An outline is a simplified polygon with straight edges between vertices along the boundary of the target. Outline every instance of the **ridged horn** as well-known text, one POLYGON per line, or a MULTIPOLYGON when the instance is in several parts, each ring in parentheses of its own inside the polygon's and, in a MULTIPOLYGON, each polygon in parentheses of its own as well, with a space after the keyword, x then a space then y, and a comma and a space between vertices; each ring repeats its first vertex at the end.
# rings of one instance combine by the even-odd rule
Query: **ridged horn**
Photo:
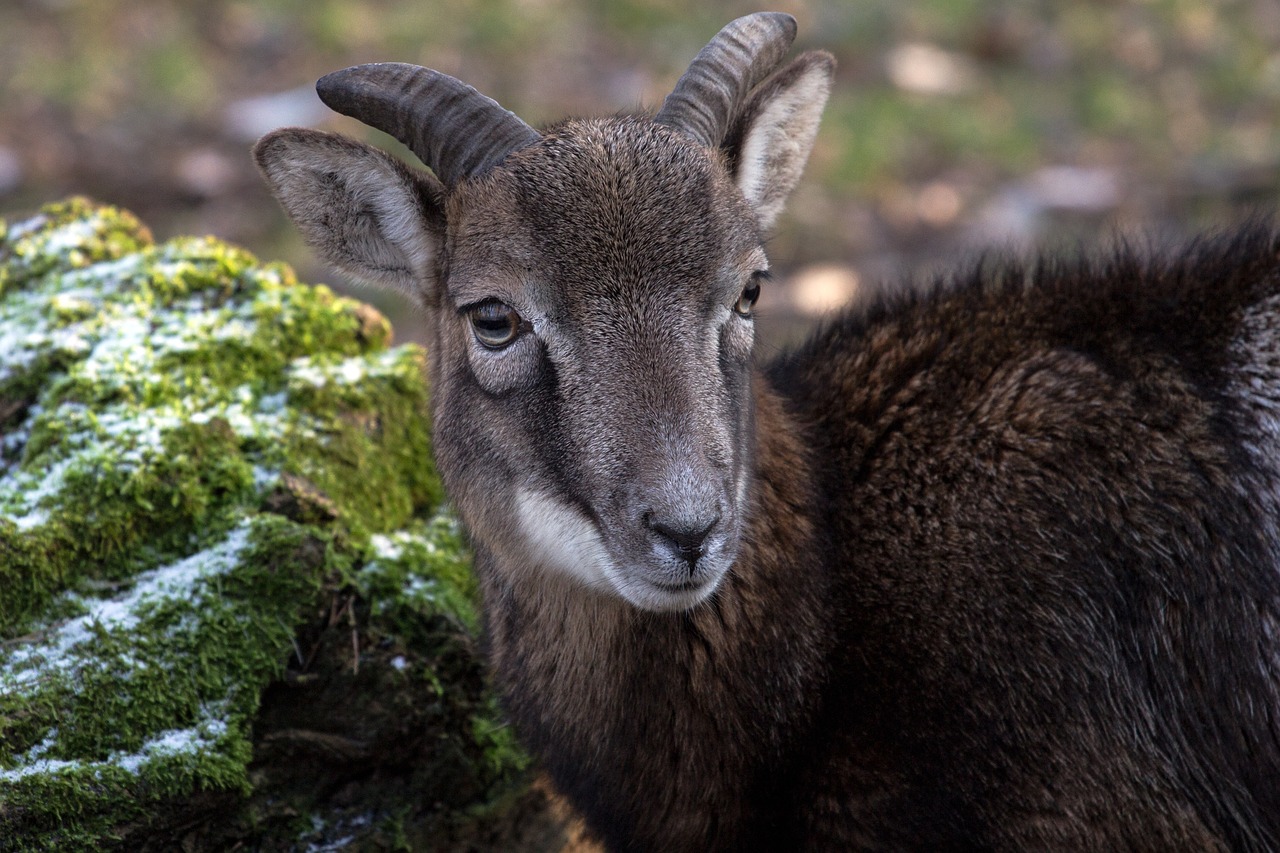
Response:
POLYGON ((796 19, 785 13, 768 12, 754 14, 739 18, 726 25, 697 55, 655 117, 655 121, 681 131, 707 147, 718 147, 723 140, 735 111, 754 87, 776 68, 789 50, 797 31, 796 19))
POLYGON ((452 77, 428 68, 402 63, 377 63, 357 66, 330 73, 317 81, 317 92, 324 103, 332 109, 385 132, 403 143, 451 187, 468 177, 483 173, 513 152, 539 141, 540 135, 518 117, 472 87, 452 77))

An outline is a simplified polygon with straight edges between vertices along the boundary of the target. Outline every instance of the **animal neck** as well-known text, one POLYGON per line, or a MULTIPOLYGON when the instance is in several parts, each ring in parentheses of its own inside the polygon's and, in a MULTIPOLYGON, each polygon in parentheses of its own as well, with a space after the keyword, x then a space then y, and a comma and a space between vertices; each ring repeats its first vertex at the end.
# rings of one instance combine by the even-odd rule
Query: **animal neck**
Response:
POLYGON ((758 375, 755 379, 755 467, 748 520, 737 561, 715 595, 687 613, 655 613, 638 610, 616 596, 587 590, 572 581, 486 566, 482 548, 479 555, 494 673, 517 727, 568 796, 584 811, 624 809, 635 803, 636 814, 595 815, 593 826, 619 826, 620 838, 650 838, 655 846, 676 849, 688 843, 729 846, 748 818, 775 800, 786 771, 781 756, 795 753, 794 741, 816 714, 823 662, 831 642, 823 571, 810 462, 778 395, 758 375))

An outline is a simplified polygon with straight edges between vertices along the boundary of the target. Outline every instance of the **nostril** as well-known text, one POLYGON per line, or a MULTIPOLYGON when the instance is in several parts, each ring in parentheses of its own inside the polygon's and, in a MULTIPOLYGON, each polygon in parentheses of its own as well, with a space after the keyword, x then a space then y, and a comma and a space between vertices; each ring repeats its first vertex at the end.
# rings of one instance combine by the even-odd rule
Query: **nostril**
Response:
POLYGON ((692 564, 702 555, 704 543, 712 530, 720 520, 720 515, 716 516, 708 522, 696 521, 655 519, 651 513, 645 513, 643 520, 648 527, 668 542, 679 557, 692 564))

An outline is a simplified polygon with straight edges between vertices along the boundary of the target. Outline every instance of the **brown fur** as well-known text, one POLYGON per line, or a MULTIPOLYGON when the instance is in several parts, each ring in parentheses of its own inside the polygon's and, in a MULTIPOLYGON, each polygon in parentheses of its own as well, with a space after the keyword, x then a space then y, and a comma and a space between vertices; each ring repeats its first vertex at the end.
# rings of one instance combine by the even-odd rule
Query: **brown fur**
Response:
MULTIPOLYGON (((1276 438, 1262 438, 1234 388, 1240 320, 1279 288, 1276 235, 1258 226, 1149 262, 1122 251, 1104 265, 985 270, 925 296, 898 299, 852 312, 772 370, 810 429, 816 455, 829 460, 821 486, 832 527, 843 614, 839 738, 849 746, 819 777, 835 832, 866 826, 864 839, 910 846, 970 841, 1000 848, 1269 849, 1280 831, 1276 617, 1280 591, 1275 544, 1276 438), (1266 471, 1243 456, 1248 433, 1272 449, 1266 471)), ((1250 357, 1270 362, 1280 342, 1270 337, 1250 357)), ((1265 391, 1274 399, 1280 378, 1272 373, 1265 391)))
POLYGON ((686 613, 648 614, 607 595, 588 595, 567 585, 549 585, 542 577, 515 584, 503 573, 486 569, 482 544, 479 548, 492 662, 522 736, 545 762, 554 780, 613 849, 665 850, 779 848, 793 837, 796 733, 811 728, 832 639, 827 579, 811 562, 819 550, 815 525, 800 512, 814 502, 807 488, 805 453, 788 430, 777 400, 764 392, 756 407, 760 425, 760 472, 753 488, 749 542, 728 580, 706 604, 686 613))
POLYGON ((952 279, 852 308, 774 364, 752 367, 750 318, 732 311, 764 269, 760 234, 800 175, 832 73, 830 57, 806 54, 765 81, 734 112, 719 151, 641 116, 565 122, 449 189, 360 145, 308 130, 281 130, 259 143, 258 162, 309 241, 334 262, 415 293, 430 312, 435 448, 448 491, 474 539, 495 680, 519 733, 608 848, 621 851, 928 849, 1274 849, 1280 845, 1280 377, 1280 234, 1257 223, 1186 247, 1141 253, 1120 247, 1088 261, 984 264, 952 279), (482 346, 469 318, 478 303, 516 310, 525 330, 499 349, 482 346), (677 558, 650 519, 658 515, 691 525, 715 516, 696 558, 677 558))
POLYGON ((1276 647, 1276 516, 1242 486, 1260 477, 1276 489, 1274 439, 1271 471, 1242 466, 1241 432, 1257 428, 1240 399, 1226 396, 1239 368, 1229 352, 1250 306, 1280 290, 1276 237, 1258 227, 1156 263, 1126 257, 1110 269, 1043 269, 1030 278, 1014 267, 855 310, 756 379, 757 476, 743 553, 717 596, 688 614, 654 615, 570 588, 506 586, 498 573, 484 573, 496 670, 523 734, 613 849, 657 850, 983 847, 1003 849, 1270 849, 1279 830, 1276 647))

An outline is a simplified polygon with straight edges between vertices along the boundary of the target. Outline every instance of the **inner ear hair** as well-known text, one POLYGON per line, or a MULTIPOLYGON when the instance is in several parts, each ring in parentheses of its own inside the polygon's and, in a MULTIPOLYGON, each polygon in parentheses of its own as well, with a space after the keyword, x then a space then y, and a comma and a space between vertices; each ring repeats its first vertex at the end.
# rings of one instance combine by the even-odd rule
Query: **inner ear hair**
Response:
POLYGON ((835 58, 827 51, 811 51, 803 54, 759 85, 736 115, 721 147, 732 175, 749 202, 755 207, 763 229, 770 227, 801 176, 816 136, 822 112, 831 90, 835 66, 835 58))
POLYGON ((267 135, 254 148, 255 159, 277 198, 300 228, 308 244, 331 263, 361 280, 392 287, 413 295, 431 270, 431 260, 443 235, 443 186, 433 176, 414 170, 374 147, 334 134, 290 127, 267 135))

